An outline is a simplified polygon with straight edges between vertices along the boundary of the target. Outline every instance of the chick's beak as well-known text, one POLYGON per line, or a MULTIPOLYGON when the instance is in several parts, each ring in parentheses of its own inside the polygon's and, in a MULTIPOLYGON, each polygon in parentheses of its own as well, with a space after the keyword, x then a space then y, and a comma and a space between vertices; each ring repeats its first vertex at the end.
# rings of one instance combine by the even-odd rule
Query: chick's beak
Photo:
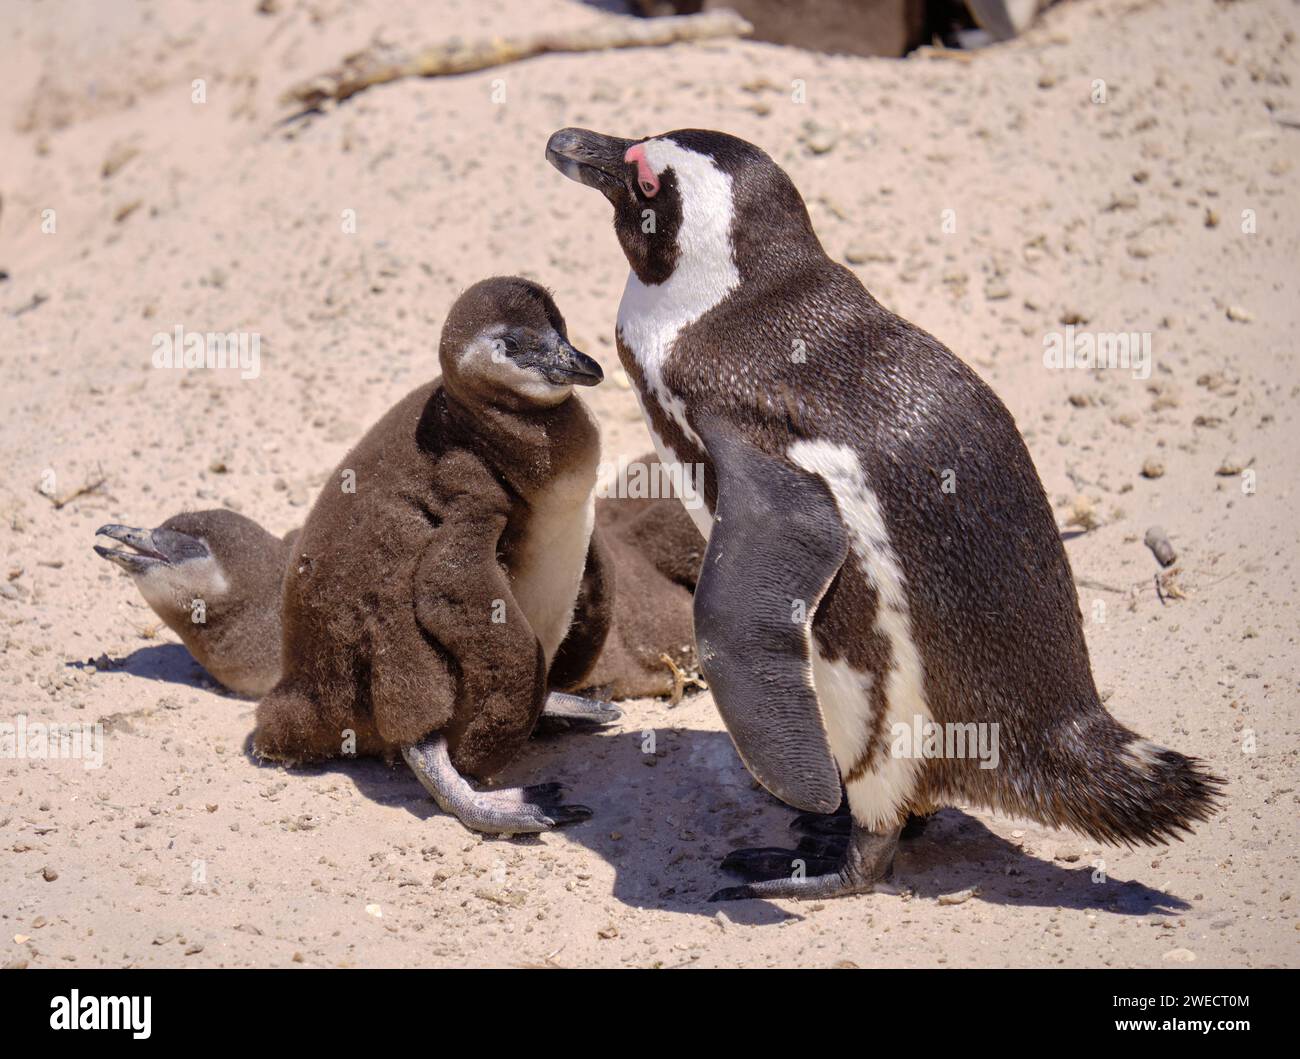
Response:
POLYGON ((559 338, 546 358, 539 366, 549 381, 556 384, 567 384, 587 386, 593 386, 603 381, 603 372, 599 364, 591 357, 575 348, 565 338, 559 338))
POLYGON ((199 539, 183 533, 163 528, 151 530, 114 524, 109 524, 99 528, 95 533, 126 545, 130 550, 106 547, 98 544, 93 546, 96 553, 132 574, 140 574, 162 566, 170 567, 186 559, 198 558, 208 554, 206 545, 199 539))

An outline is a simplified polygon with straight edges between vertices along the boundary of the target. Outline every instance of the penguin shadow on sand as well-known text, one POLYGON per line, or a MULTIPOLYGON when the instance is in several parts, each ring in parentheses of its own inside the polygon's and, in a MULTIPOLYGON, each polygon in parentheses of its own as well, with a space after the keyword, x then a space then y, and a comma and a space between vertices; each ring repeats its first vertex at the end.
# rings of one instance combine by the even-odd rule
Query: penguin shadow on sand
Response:
MULTIPOLYGON (((750 925, 773 924, 808 914, 808 903, 780 906, 761 899, 712 903, 710 895, 738 881, 722 864, 740 846, 779 848, 784 857, 776 870, 788 873, 792 858, 806 859, 808 874, 826 867, 816 857, 794 851, 802 836, 819 835, 815 841, 848 843, 848 812, 822 816, 799 814, 755 784, 726 732, 664 727, 664 714, 628 702, 618 732, 537 738, 502 782, 528 782, 533 776, 553 776, 571 785, 574 799, 592 807, 591 820, 563 830, 564 837, 585 846, 615 868, 613 896, 628 906, 711 916, 723 908, 731 920, 750 925), (648 732, 657 735, 652 750, 648 732)), ((1042 859, 989 829, 980 819, 956 809, 944 809, 907 830, 899 849, 889 887, 909 889, 919 897, 933 899, 970 888, 978 890, 973 900, 1004 905, 1098 910, 1122 915, 1173 914, 1190 906, 1182 899, 1139 882, 1113 878, 1089 856, 1071 865, 1042 859)), ((840 848, 821 849, 831 862, 843 858, 840 848)), ((1069 832, 1059 832, 1063 844, 1072 840, 1069 832)), ((885 892, 874 901, 899 899, 885 892)))
MULTIPOLYGON (((711 893, 728 880, 718 867, 723 855, 743 832, 730 823, 737 815, 748 817, 768 797, 755 791, 725 732, 658 729, 659 752, 646 753, 646 729, 625 713, 621 726, 600 730, 540 728, 517 758, 496 777, 492 789, 556 780, 564 785, 566 800, 591 807, 592 818, 553 830, 547 839, 533 833, 504 837, 473 832, 441 810, 400 759, 391 763, 376 757, 338 758, 289 767, 258 757, 250 734, 242 749, 254 767, 278 770, 300 779, 334 774, 351 782, 363 797, 408 813, 411 840, 445 841, 449 835, 502 844, 530 855, 565 842, 585 847, 615 868, 612 896, 625 905, 713 917, 720 906, 707 902, 711 893)), ((779 923, 793 916, 770 902, 754 901, 726 906, 730 919, 749 924, 779 923)), ((604 898, 607 893, 592 880, 587 896, 604 898)), ((528 875, 528 866, 521 868, 521 886, 528 875)))
MULTIPOLYGON (((906 889, 919 898, 932 900, 974 890, 966 899, 1001 905, 1102 911, 1122 915, 1171 915, 1191 907, 1185 900, 1136 881, 1110 878, 1105 865, 1105 855, 1082 857, 1075 864, 1061 864, 1040 857, 992 831, 980 819, 956 809, 943 809, 923 819, 912 818, 904 829, 891 874, 879 885, 880 900, 898 900, 895 894, 906 889)), ((753 846, 727 854, 726 862, 747 861, 749 866, 766 865, 768 878, 789 873, 798 859, 808 874, 835 869, 849 840, 850 820, 846 806, 833 815, 798 814, 762 790, 748 792, 748 799, 763 804, 746 827, 723 843, 724 852, 748 836, 753 846)), ((729 917, 737 909, 762 903, 759 899, 723 904, 729 917)), ((718 870, 719 886, 736 881, 718 870)), ((758 876, 741 872, 737 876, 752 881, 758 876)))
POLYGON ((140 647, 121 657, 104 655, 98 660, 67 662, 68 668, 85 670, 92 666, 102 670, 105 659, 112 671, 126 674, 132 677, 185 686, 198 690, 209 690, 226 695, 230 694, 220 687, 187 649, 182 644, 165 642, 140 647))
POLYGON ((1123 915, 1171 915, 1191 907, 1185 900, 1137 881, 1111 878, 1105 869, 1105 854, 1081 857, 1077 863, 1065 865, 1041 858, 990 830, 980 819, 955 809, 943 809, 930 818, 921 836, 901 842, 895 864, 894 884, 909 887, 919 898, 933 898, 974 887, 978 894, 972 899, 994 904, 1103 911, 1123 915))
MULTIPOLYGON (((573 800, 592 808, 592 818, 564 827, 544 841, 539 835, 482 836, 482 840, 536 851, 560 839, 583 846, 615 868, 612 896, 629 907, 712 917, 722 908, 731 920, 747 925, 773 925, 808 914, 803 904, 784 908, 763 899, 717 904, 707 900, 713 892, 735 881, 722 867, 723 858, 739 845, 766 843, 795 845, 798 823, 806 820, 753 784, 725 732, 638 727, 634 703, 619 730, 542 729, 492 786, 513 786, 550 778, 564 784, 573 800), (656 731, 658 745, 649 750, 648 732, 656 731)), ((901 842, 890 885, 930 899, 974 887, 973 900, 1005 905, 1097 910, 1123 915, 1170 915, 1189 907, 1184 900, 1137 882, 1107 877, 1089 858, 1069 867, 1035 857, 960 810, 944 809, 929 818, 921 834, 901 842)), ((410 815, 412 829, 429 828, 439 816, 459 831, 461 825, 439 809, 405 766, 375 758, 336 759, 290 768, 261 760, 253 751, 251 734, 243 749, 251 764, 301 777, 335 774, 350 780, 361 794, 378 804, 400 808, 410 815)), ((817 829, 834 832, 847 817, 825 816, 817 829)), ((898 900, 887 892, 874 900, 898 900)))

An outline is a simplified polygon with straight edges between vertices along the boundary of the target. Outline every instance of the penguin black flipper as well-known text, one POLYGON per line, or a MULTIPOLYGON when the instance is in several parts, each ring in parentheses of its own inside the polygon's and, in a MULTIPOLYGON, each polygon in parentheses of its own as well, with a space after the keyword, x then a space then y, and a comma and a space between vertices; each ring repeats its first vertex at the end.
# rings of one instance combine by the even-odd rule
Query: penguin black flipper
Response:
POLYGON ((547 700, 544 650, 515 597, 497 555, 507 513, 495 504, 487 470, 463 453, 445 457, 443 470, 459 482, 460 495, 441 510, 442 520, 420 558, 414 576, 415 618, 425 642, 439 655, 457 659, 474 658, 475 665, 456 665, 450 721, 433 731, 415 732, 421 712, 413 708, 399 672, 382 696, 376 678, 373 710, 382 736, 402 746, 402 756, 437 803, 475 831, 503 834, 533 833, 591 817, 590 808, 560 803, 555 785, 475 791, 461 775, 489 776, 510 761, 530 736, 547 700), (445 575, 450 568, 461 574, 453 587, 445 575))
MULTIPOLYGON (((546 693, 546 668, 541 644, 513 592, 510 582, 497 557, 507 520, 506 501, 484 467, 464 452, 446 455, 440 468, 461 492, 441 505, 439 525, 433 530, 413 572, 414 616, 423 642, 434 647, 436 656, 458 659, 474 658, 474 665, 452 664, 454 691, 449 718, 423 714, 395 696, 377 697, 372 709, 381 732, 391 743, 408 744, 436 729, 446 734, 452 763, 460 771, 481 779, 492 775, 516 756, 530 735, 541 712, 546 693), (447 577, 449 569, 458 572, 454 580, 447 577)), ((400 687, 403 674, 397 670, 392 683, 400 687)))
POLYGON ((738 437, 731 424, 715 421, 696 425, 712 463, 717 484, 715 515, 695 594, 694 621, 701 666, 721 715, 746 767, 775 797, 806 811, 830 813, 841 803, 841 784, 813 682, 811 626, 816 608, 847 556, 848 540, 835 501, 824 483, 738 437))

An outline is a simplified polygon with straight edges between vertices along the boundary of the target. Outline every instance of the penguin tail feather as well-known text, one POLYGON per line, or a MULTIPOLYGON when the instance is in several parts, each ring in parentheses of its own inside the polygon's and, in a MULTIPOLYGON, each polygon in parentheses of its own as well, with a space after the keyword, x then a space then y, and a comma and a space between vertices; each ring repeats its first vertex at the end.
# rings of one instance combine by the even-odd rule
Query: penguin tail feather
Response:
POLYGON ((1124 727, 1103 711, 1100 723, 1093 726, 1082 761, 1075 754, 1069 766, 1059 772, 1048 789, 1057 791, 1048 812, 1053 821, 1101 841, 1131 846, 1164 844, 1192 831, 1192 824, 1207 820, 1218 808, 1224 780, 1209 772, 1202 761, 1150 742, 1124 727), (1068 778, 1062 786, 1062 772, 1068 778))

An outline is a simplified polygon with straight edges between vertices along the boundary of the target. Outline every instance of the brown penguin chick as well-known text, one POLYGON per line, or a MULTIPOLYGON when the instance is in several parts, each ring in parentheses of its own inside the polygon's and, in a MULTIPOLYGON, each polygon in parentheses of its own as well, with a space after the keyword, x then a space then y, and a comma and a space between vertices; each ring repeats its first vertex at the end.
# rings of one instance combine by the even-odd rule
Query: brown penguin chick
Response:
MULTIPOLYGON (((157 615, 176 632, 212 678, 238 694, 259 698, 274 688, 281 675, 281 613, 284 575, 300 528, 278 539, 253 521, 227 509, 178 514, 153 530, 110 524, 96 532, 128 546, 131 551, 94 545, 96 553, 118 565, 130 576, 157 615)), ((563 691, 591 685, 587 675, 606 640, 612 618, 613 574, 603 565, 610 561, 606 550, 597 555, 594 535, 574 621, 551 667, 550 685, 563 691)), ((570 728, 573 724, 604 725, 621 717, 619 710, 572 695, 556 694, 549 696, 542 715, 570 728)))
MULTIPOLYGON (((692 620, 693 593, 706 545, 682 503, 672 495, 660 497, 598 498, 594 539, 606 550, 613 573, 617 601, 604 647, 592 669, 576 690, 587 690, 614 699, 667 695, 675 689, 674 673, 664 660, 665 655, 681 670, 690 671, 697 667, 692 620)), ((628 465, 645 469, 651 480, 658 480, 659 458, 650 452, 628 465)), ((575 633, 593 621, 584 614, 575 619, 575 633)))
POLYGON ((403 398, 346 456, 310 512, 288 566, 282 609, 284 675, 258 706, 253 748, 260 757, 294 763, 352 754, 389 755, 400 752, 439 805, 473 829, 498 833, 535 832, 591 815, 587 808, 558 804, 557 785, 477 793, 462 777, 488 779, 515 756, 543 712, 549 668, 568 631, 590 548, 599 442, 596 423, 571 388, 601 381, 600 366, 568 343, 565 323, 548 292, 528 280, 498 277, 475 284, 453 304, 438 348, 443 377, 403 398))
POLYGON ((151 608, 179 637, 199 663, 220 683, 241 695, 260 696, 274 686, 280 671, 279 599, 290 549, 298 530, 278 539, 248 518, 229 510, 220 509, 178 514, 152 530, 109 524, 96 532, 127 546, 130 550, 95 545, 96 553, 118 565, 129 575, 151 608))
MULTIPOLYGON (((705 544, 676 498, 598 499, 595 526, 571 626, 552 663, 547 685, 562 692, 588 691, 613 700, 668 694, 674 687, 673 674, 660 658, 666 654, 684 671, 695 668, 690 601, 705 544), (619 585, 620 606, 614 607, 615 583, 619 585)), ((111 524, 97 532, 131 548, 131 552, 95 545, 95 551, 127 572, 160 618, 177 633, 212 677, 232 691, 257 698, 268 693, 279 680, 283 577, 297 528, 280 540, 243 515, 223 509, 177 515, 153 531, 111 524), (236 586, 229 593, 216 590, 221 584, 236 586)), ((609 723, 621 716, 616 709, 573 695, 550 694, 541 719, 556 728, 609 723)), ((634 462, 655 472, 659 458, 652 452, 634 462)))

